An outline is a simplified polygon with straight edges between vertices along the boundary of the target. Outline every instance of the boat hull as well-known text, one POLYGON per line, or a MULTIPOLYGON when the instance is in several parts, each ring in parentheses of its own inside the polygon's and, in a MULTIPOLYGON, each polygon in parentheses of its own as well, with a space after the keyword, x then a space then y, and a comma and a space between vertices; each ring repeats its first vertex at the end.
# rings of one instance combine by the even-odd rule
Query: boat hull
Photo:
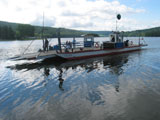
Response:
POLYGON ((95 57, 102 56, 117 54, 128 52, 136 51, 141 50, 141 46, 138 46, 134 47, 130 47, 118 49, 110 49, 100 50, 86 51, 82 51, 71 53, 73 52, 67 53, 62 53, 56 55, 58 56, 65 59, 70 60, 82 59, 95 57))

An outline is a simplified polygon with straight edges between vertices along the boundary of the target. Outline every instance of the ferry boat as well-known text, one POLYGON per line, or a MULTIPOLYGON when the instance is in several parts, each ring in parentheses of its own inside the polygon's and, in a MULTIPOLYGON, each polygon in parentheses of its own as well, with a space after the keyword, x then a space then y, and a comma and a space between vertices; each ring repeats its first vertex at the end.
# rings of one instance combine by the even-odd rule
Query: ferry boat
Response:
POLYGON ((90 34, 85 35, 84 38, 83 44, 80 45, 79 43, 71 43, 71 45, 69 48, 67 44, 61 44, 61 48, 57 45, 53 47, 55 48, 48 50, 50 51, 41 51, 34 53, 30 53, 22 55, 17 56, 11 59, 18 60, 22 60, 26 59, 27 60, 31 60, 35 59, 36 60, 40 59, 43 60, 51 58, 54 59, 61 59, 72 60, 89 58, 101 56, 103 56, 117 54, 128 52, 130 52, 140 50, 147 45, 144 40, 139 38, 139 40, 138 44, 135 44, 134 41, 130 40, 125 40, 124 42, 123 31, 122 33, 118 32, 112 32, 109 37, 109 41, 106 41, 100 44, 99 42, 95 42, 94 39, 94 35, 90 34), (82 47, 77 47, 80 46, 82 47))
POLYGON ((63 58, 69 60, 81 59, 94 57, 103 56, 109 55, 122 53, 135 51, 139 50, 143 47, 148 45, 144 43, 146 42, 141 42, 141 40, 144 40, 139 38, 139 40, 138 44, 134 44, 133 41, 128 40, 124 41, 123 40, 123 31, 122 33, 118 32, 113 32, 109 37, 110 40, 102 43, 102 44, 97 43, 99 42, 94 42, 94 36, 90 35, 86 35, 84 38, 84 47, 78 49, 74 49, 68 50, 65 52, 60 52, 55 55, 58 56, 61 58, 63 58))
MULTIPOLYGON (((80 43, 75 42, 75 38, 74 37, 73 42, 65 43, 61 43, 60 30, 58 32, 58 45, 50 47, 48 48, 51 48, 47 51, 43 48, 43 50, 41 50, 35 53, 31 53, 27 54, 19 55, 15 57, 14 57, 10 59, 19 60, 25 60, 23 59, 31 60, 36 59, 34 60, 42 59, 40 60, 45 60, 50 58, 55 59, 61 59, 72 60, 88 58, 96 57, 100 56, 104 56, 108 55, 117 54, 134 51, 141 50, 141 48, 147 46, 147 45, 144 40, 139 38, 138 44, 135 44, 134 41, 130 40, 124 40, 124 32, 118 32, 117 29, 117 25, 116 28, 116 32, 112 32, 109 36, 109 41, 106 41, 102 43, 96 42, 94 40, 94 34, 87 34, 83 36, 84 40, 82 44, 78 48, 79 44, 80 43)), ((118 21, 121 17, 119 13, 117 16, 118 21)), ((44 43, 45 43, 43 38, 43 47, 44 45, 45 47, 44 43)))

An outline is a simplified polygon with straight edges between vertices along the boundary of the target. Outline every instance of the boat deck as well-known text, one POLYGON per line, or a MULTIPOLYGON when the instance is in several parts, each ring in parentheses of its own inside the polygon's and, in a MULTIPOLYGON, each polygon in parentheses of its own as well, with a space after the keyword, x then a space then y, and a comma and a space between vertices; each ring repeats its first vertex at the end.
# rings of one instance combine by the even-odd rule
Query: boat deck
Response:
POLYGON ((51 57, 55 57, 56 53, 56 51, 52 51, 54 50, 51 51, 41 52, 29 53, 21 55, 17 55, 17 56, 10 59, 17 60, 24 60, 27 59, 25 60, 39 59, 43 59, 51 57))
MULTIPOLYGON (((42 60, 50 58, 53 58, 60 57, 58 54, 61 52, 58 50, 48 50, 50 51, 47 51, 43 52, 45 51, 40 52, 30 53, 25 54, 16 56, 16 57, 11 58, 9 59, 18 60, 42 60)), ((82 48, 67 49, 67 52, 66 49, 62 49, 62 53, 77 53, 88 52, 92 51, 107 50, 114 50, 112 49, 103 49, 100 47, 82 47, 84 48, 80 47, 82 48)), ((124 47, 126 48, 139 47, 139 45, 129 45, 128 47, 124 47)), ((141 46, 143 46, 142 44, 141 46)))
MULTIPOLYGON (((48 51, 42 52, 44 51, 41 52, 29 53, 21 55, 16 55, 18 56, 12 58, 10 59, 17 60, 27 60, 40 59, 44 59, 57 57, 57 54, 61 52, 58 50, 59 51, 54 50, 50 50, 48 51)), ((100 50, 100 47, 94 48, 96 47, 91 47, 93 48, 82 48, 68 49, 67 53, 68 51, 69 53, 72 52, 88 51, 93 50, 100 50)), ((66 53, 65 49, 62 49, 62 53, 66 53)))

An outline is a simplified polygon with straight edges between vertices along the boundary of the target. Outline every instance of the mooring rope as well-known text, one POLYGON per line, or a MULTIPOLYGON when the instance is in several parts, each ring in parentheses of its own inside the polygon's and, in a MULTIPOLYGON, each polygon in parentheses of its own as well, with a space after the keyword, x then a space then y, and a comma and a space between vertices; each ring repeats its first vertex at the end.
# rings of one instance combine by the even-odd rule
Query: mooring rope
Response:
POLYGON ((23 56, 24 54, 28 49, 30 47, 34 40, 31 41, 31 42, 27 47, 22 54, 23 56))

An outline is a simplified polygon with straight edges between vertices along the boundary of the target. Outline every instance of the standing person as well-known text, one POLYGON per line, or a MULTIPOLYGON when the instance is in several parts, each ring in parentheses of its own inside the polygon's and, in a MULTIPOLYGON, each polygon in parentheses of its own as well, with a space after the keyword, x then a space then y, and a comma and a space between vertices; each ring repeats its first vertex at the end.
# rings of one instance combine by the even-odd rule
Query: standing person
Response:
POLYGON ((111 42, 115 42, 115 37, 111 35, 111 42))
POLYGON ((49 40, 48 42, 47 38, 45 38, 45 49, 43 50, 48 51, 49 49, 49 40))
POLYGON ((69 40, 68 45, 70 50, 72 48, 72 44, 69 40))
POLYGON ((73 40, 72 45, 73 43, 73 48, 77 47, 76 46, 76 41, 74 36, 73 40))
POLYGON ((68 48, 68 39, 66 42, 66 48, 68 48))
POLYGON ((69 47, 69 43, 67 39, 66 43, 65 52, 68 52, 69 47))

